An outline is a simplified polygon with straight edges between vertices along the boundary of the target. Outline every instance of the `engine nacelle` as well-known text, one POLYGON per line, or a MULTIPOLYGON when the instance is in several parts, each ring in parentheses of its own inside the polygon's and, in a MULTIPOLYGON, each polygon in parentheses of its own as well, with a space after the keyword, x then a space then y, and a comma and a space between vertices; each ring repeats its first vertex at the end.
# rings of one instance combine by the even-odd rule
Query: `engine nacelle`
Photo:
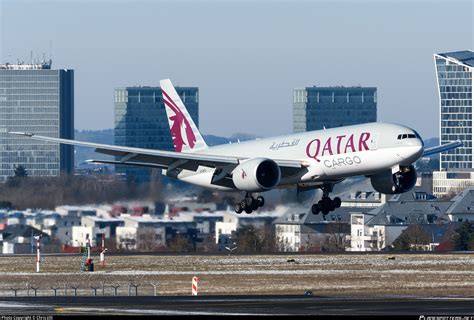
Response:
POLYGON ((412 189, 416 183, 417 177, 416 171, 413 165, 400 167, 402 169, 394 174, 393 175, 391 170, 385 171, 381 173, 371 176, 371 183, 374 189, 380 193, 389 194, 397 194, 406 192, 412 189))
POLYGON ((238 165, 232 172, 232 179, 235 186, 240 190, 250 192, 258 192, 270 190, 277 186, 280 181, 281 173, 279 166, 275 161, 265 158, 255 158, 246 161, 238 165))

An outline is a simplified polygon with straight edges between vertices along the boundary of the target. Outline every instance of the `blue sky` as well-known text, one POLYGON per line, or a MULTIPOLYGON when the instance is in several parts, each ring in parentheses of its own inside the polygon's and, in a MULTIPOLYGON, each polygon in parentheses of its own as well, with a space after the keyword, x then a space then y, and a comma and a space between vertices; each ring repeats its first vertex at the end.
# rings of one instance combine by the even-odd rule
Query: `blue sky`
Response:
POLYGON ((200 87, 200 127, 204 134, 229 135, 237 131, 267 136, 292 132, 292 88, 305 86, 352 85, 373 86, 378 87, 378 120, 401 123, 417 129, 425 138, 437 136, 439 128, 438 99, 433 58, 433 53, 473 49, 473 1, 212 1, 40 1, 0 0, 0 61, 30 60, 30 51, 36 57, 48 56, 52 45, 53 68, 75 68, 75 125, 77 129, 113 128, 113 91, 115 87, 139 85, 158 85, 160 79, 169 78, 177 85, 200 87))

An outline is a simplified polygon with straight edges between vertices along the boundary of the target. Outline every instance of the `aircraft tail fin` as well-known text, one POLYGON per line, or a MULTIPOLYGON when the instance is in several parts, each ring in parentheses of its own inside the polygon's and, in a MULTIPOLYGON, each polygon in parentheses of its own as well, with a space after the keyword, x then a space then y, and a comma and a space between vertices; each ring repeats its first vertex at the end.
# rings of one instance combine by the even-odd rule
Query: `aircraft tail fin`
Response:
POLYGON ((183 102, 177 93, 174 87, 169 79, 159 81, 162 92, 164 102, 174 146, 176 152, 193 152, 204 149, 208 147, 193 120, 190 116, 183 102))

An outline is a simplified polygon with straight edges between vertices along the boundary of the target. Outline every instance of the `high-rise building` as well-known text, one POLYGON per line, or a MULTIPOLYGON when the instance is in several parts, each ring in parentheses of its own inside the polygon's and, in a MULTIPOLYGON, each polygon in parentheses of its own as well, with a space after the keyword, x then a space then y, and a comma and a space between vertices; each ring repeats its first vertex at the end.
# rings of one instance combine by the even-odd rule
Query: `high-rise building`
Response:
POLYGON ((295 133, 300 132, 365 123, 377 121, 377 89, 374 87, 318 87, 314 86, 310 87, 294 89, 293 108, 293 130, 295 133))
MULTIPOLYGON (((135 87, 115 88, 115 144, 124 146, 163 150, 174 151, 173 144, 165 108, 162 97, 161 87, 156 87, 139 86, 135 87)), ((196 126, 199 126, 199 117, 198 113, 199 109, 198 87, 176 87, 176 91, 181 98, 196 126)), ((150 181, 151 173, 151 168, 144 168, 116 165, 116 173, 123 175, 128 181, 145 182, 150 181)))
POLYGON ((24 137, 5 134, 9 131, 23 131, 51 137, 73 139, 74 135, 74 71, 70 69, 51 70, 51 60, 36 64, 0 64, 0 131, 0 182, 5 182, 7 178, 14 175, 14 169, 18 166, 23 166, 27 171, 29 176, 57 176, 63 173, 72 173, 74 166, 74 151, 73 146, 56 144, 34 140, 24 137))
POLYGON ((440 172, 433 172, 433 193, 437 196, 442 196, 452 192, 456 193, 464 187, 474 184, 473 144, 473 132, 472 105, 474 52, 470 50, 434 54, 434 58, 438 87, 440 106, 440 140, 442 144, 457 140, 463 140, 463 146, 440 154, 440 172))

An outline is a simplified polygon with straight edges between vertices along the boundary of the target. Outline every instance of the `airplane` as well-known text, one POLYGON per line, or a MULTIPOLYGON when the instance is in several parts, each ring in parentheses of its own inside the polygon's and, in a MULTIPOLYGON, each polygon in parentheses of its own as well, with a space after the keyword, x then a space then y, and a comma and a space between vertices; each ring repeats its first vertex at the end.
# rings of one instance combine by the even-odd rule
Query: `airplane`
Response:
POLYGON ((463 145, 461 140, 425 149, 422 138, 415 130, 402 125, 376 122, 319 130, 209 147, 206 143, 169 79, 159 81, 175 151, 167 151, 102 144, 42 136, 26 132, 8 132, 12 134, 19 135, 42 141, 96 148, 95 152, 115 156, 117 160, 86 160, 91 163, 129 165, 162 169, 163 174, 191 184, 223 190, 242 191, 246 196, 233 207, 238 215, 244 211, 249 214, 263 206, 265 202, 263 195, 254 198, 253 194, 280 188, 296 187, 301 190, 321 188, 323 192, 322 198, 310 208, 312 213, 325 215, 341 206, 341 199, 337 197, 333 199, 329 197, 334 185, 349 177, 364 176, 370 178, 373 188, 380 193, 393 194, 406 192, 414 187, 417 177, 416 170, 413 164, 421 157, 453 149, 463 145))

